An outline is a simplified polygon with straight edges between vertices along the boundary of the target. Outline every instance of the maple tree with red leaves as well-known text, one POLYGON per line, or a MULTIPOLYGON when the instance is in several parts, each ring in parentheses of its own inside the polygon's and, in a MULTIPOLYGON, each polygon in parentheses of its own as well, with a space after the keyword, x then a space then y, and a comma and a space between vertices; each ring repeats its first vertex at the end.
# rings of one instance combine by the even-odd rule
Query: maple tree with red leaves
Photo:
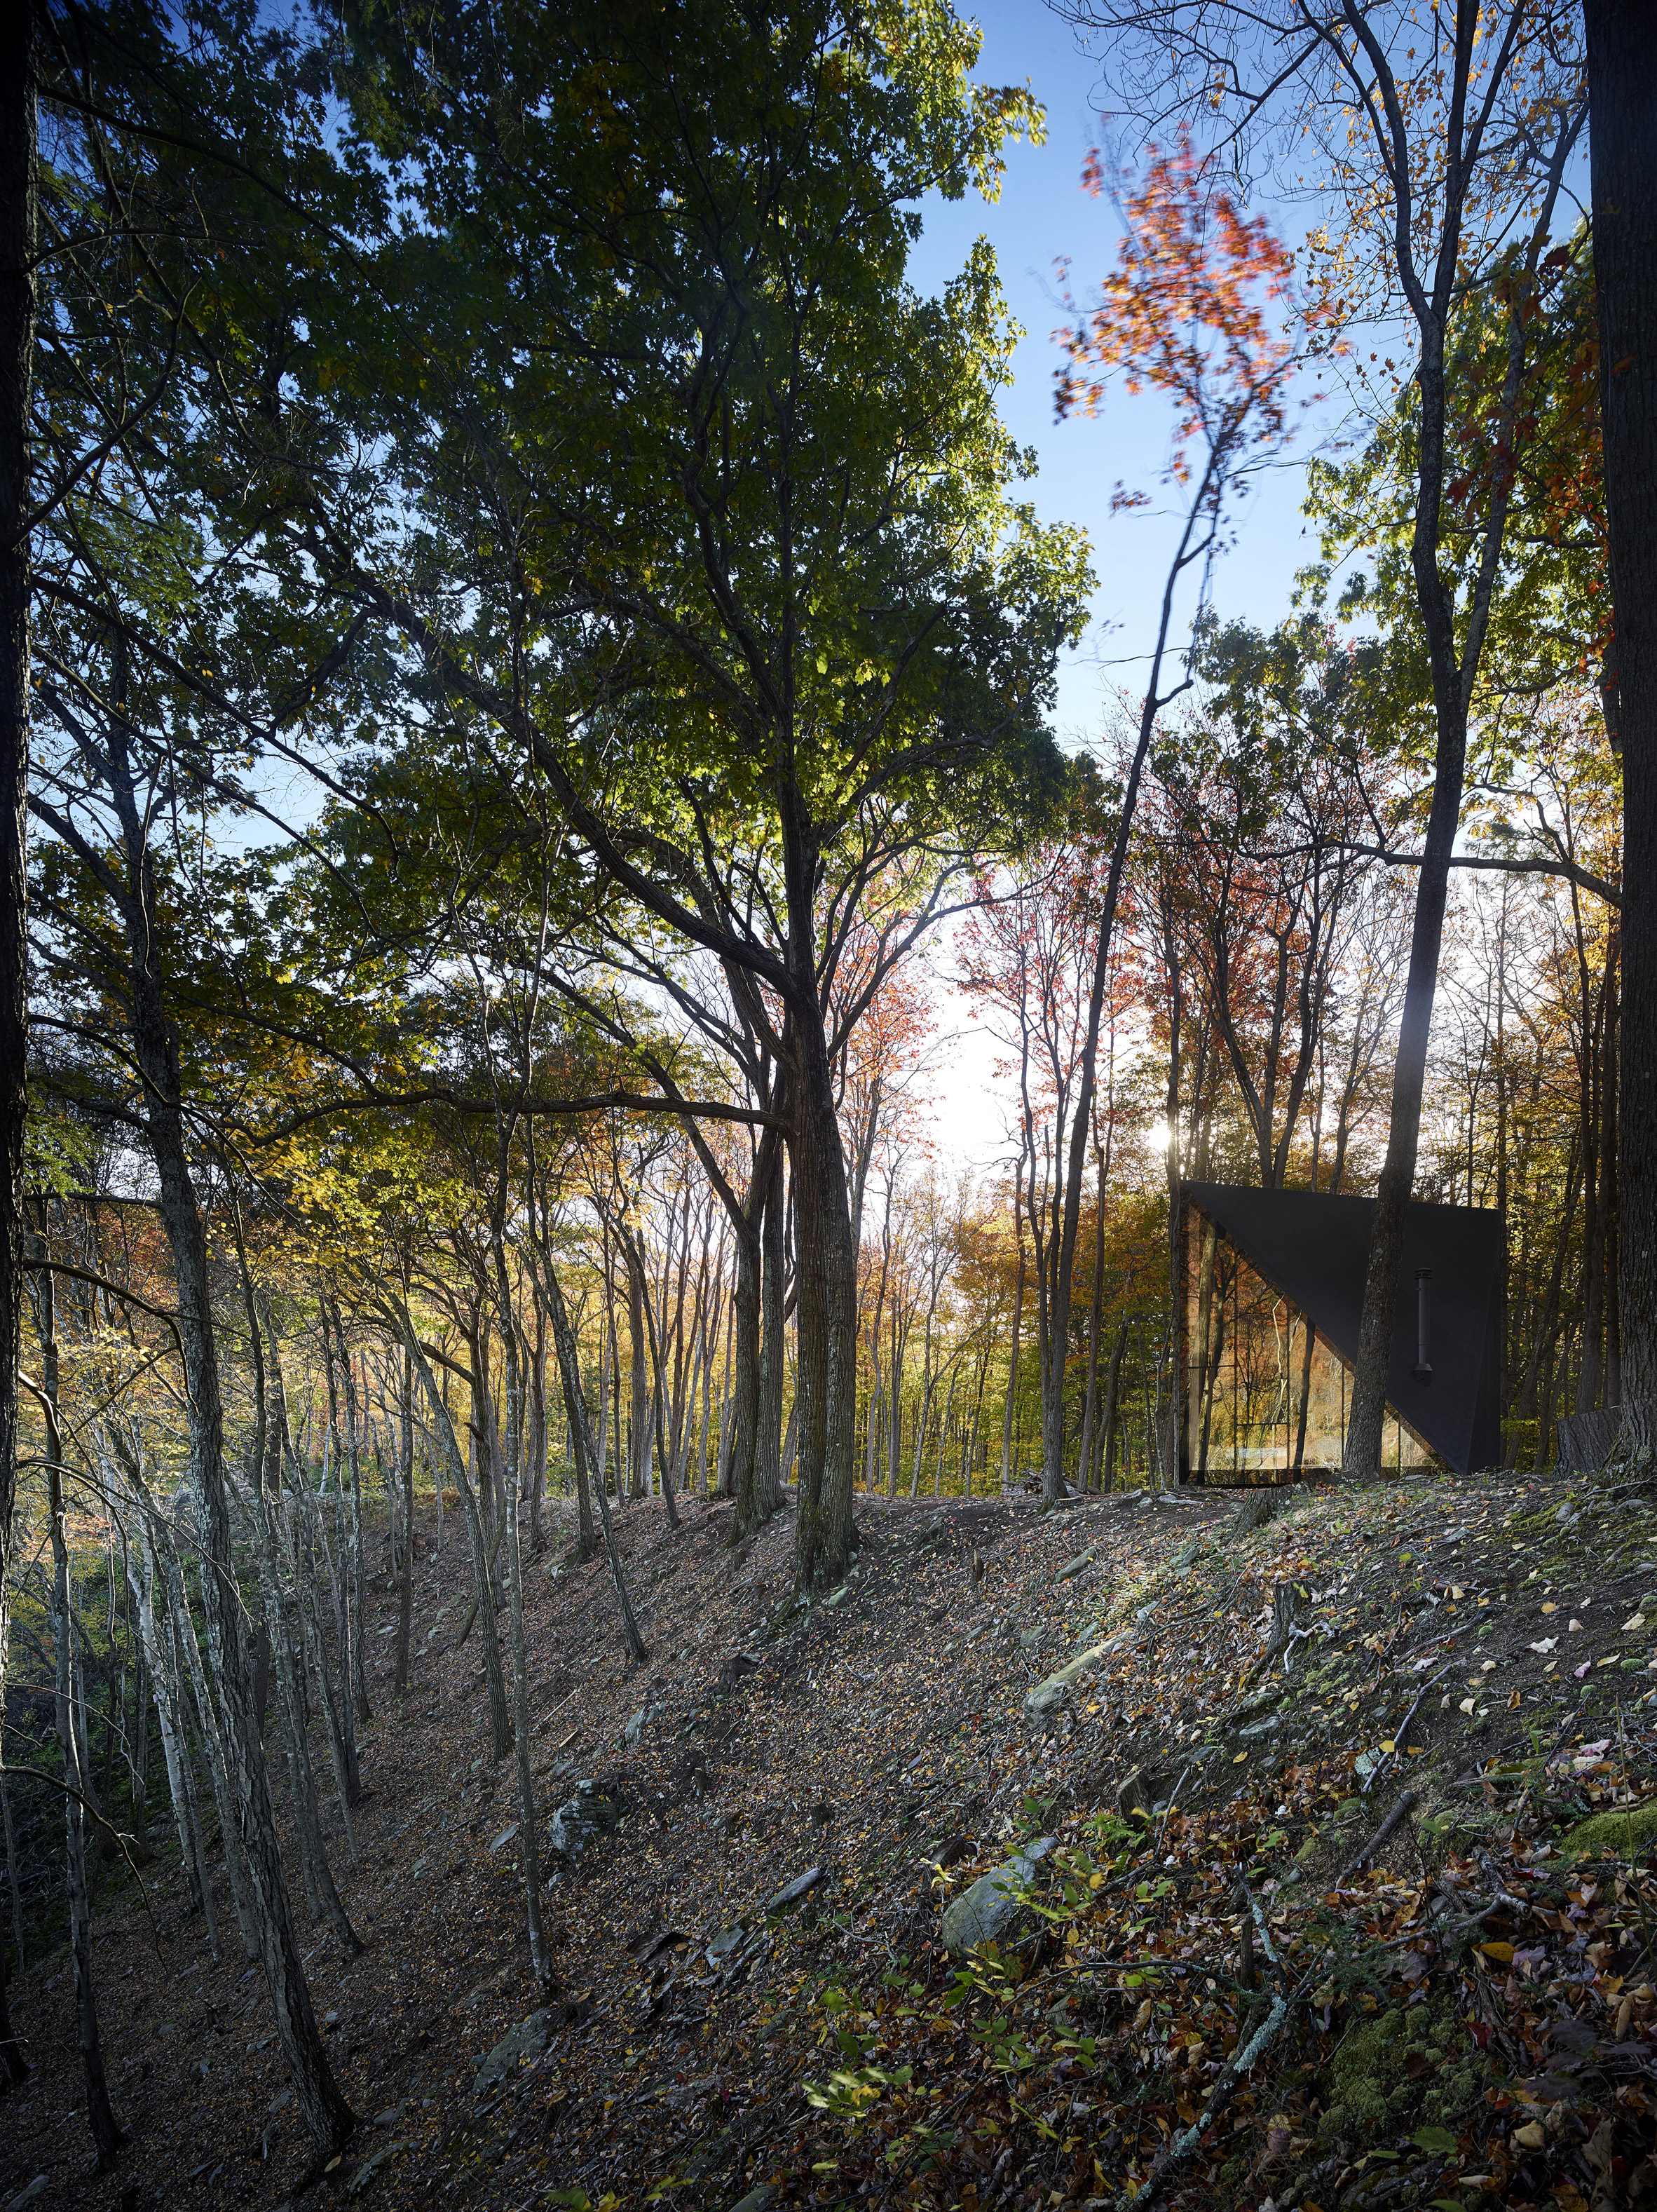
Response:
MULTIPOLYGON (((1149 388, 1171 402, 1175 421, 1164 479, 1180 495, 1178 538, 1166 574, 1145 688, 1138 706, 1095 922, 1096 938, 1070 1129, 1056 1142, 1045 1295, 1053 1343, 1066 1341, 1086 1154, 1096 1085, 1096 1064, 1114 934, 1139 790, 1160 716, 1193 683, 1189 652, 1178 656, 1174 641, 1179 591, 1191 570, 1200 574, 1197 616, 1206 604, 1208 573, 1226 528, 1229 501, 1287 435, 1286 391, 1307 353, 1320 344, 1318 314, 1302 318, 1306 336, 1298 343, 1274 325, 1267 307, 1287 299, 1288 257, 1261 220, 1243 221, 1183 136, 1172 155, 1152 149, 1143 179, 1125 198, 1125 238, 1098 307, 1059 335, 1070 360, 1058 373, 1057 408, 1099 413, 1115 380, 1131 392, 1149 388)), ((1065 1407, 1061 1358, 1043 1379, 1043 1493, 1052 1500, 1064 1494, 1065 1407)), ((1096 155, 1085 174, 1095 191, 1103 191, 1103 170, 1096 155)), ((1144 495, 1122 495, 1119 507, 1144 495)))

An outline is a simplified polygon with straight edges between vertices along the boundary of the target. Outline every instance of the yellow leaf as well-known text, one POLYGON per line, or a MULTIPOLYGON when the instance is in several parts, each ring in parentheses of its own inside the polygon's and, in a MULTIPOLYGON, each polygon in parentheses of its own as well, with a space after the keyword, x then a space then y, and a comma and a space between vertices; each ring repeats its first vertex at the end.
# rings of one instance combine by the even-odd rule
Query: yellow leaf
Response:
POLYGON ((1480 1948, 1484 1956, 1501 1964, 1511 1964, 1514 1955, 1514 1945, 1502 1940, 1484 1943, 1480 1948))

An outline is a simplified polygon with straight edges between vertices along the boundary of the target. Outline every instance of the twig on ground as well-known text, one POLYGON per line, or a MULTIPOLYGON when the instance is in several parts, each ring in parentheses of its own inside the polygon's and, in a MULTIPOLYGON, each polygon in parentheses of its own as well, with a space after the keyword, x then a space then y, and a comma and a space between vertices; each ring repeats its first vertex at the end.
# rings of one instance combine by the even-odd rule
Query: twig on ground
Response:
POLYGON ((1113 2212, 1148 2212, 1167 2185, 1174 2168, 1189 2158, 1229 2100, 1241 2080, 1280 2033, 1303 1984, 1288 1998, 1274 1993, 1264 2020, 1217 2076, 1201 2114, 1182 2134, 1171 2140, 1137 2196, 1126 2189, 1117 2199, 1113 2212))
POLYGON ((1390 1757, 1403 1757, 1406 1745, 1408 1731, 1424 1697, 1451 1670, 1454 1662, 1449 1662, 1422 1686, 1404 1720, 1394 1734, 1394 1753, 1384 1753, 1366 1778, 1360 1792, 1360 1796, 1367 1796, 1390 1757))
POLYGON ((1372 1857, 1413 1809, 1418 1799, 1414 1789, 1406 1789, 1401 1794, 1387 1817, 1364 1845, 1341 1869, 1332 1887, 1338 1889, 1348 1875, 1372 1857))

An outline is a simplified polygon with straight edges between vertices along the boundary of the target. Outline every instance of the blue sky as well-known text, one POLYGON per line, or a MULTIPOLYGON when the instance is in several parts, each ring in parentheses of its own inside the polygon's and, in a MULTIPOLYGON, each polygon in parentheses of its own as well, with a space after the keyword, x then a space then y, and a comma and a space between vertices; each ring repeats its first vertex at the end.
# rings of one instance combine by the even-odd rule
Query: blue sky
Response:
MULTIPOLYGON (((957 203, 928 202, 910 270, 918 288, 932 293, 960 270, 974 240, 982 234, 994 246, 1010 309, 1026 333, 1015 355, 1013 386, 1003 395, 1003 415, 1019 441, 1037 450, 1041 471, 1028 491, 1043 519, 1081 524, 1089 534, 1098 584, 1089 635, 1062 669, 1057 729, 1067 744, 1098 737, 1119 686, 1139 692, 1175 528, 1165 511, 1112 517, 1109 499, 1118 480, 1156 493, 1172 417, 1161 400, 1114 396, 1098 417, 1056 423, 1053 414, 1054 329, 1062 322, 1054 259, 1068 256, 1078 298, 1084 299, 1114 260, 1119 229, 1110 201, 1089 196, 1080 185, 1084 154, 1106 134, 1098 108, 1096 67, 1077 49, 1071 30, 1038 0, 992 0, 973 10, 985 33, 978 75, 993 83, 1029 82, 1048 116, 1045 146, 1011 146, 1000 201, 991 206, 974 194, 957 203)), ((1300 512, 1303 459, 1330 410, 1307 416, 1288 463, 1262 481, 1244 503, 1239 542, 1215 572, 1213 598, 1221 613, 1272 624, 1286 612, 1295 573, 1316 550, 1300 512)))
MULTIPOLYGON (((1024 330, 1001 411, 1017 440, 1037 451, 1040 472, 1027 491, 1042 518, 1079 524, 1089 532, 1098 585, 1088 635, 1062 665, 1056 729, 1067 745, 1099 738, 1121 688, 1139 694, 1177 526, 1165 511, 1112 516, 1109 499, 1118 481, 1156 493, 1173 417, 1162 401, 1114 395, 1099 416, 1059 423, 1053 417, 1053 373, 1059 357, 1051 333, 1065 319, 1059 304, 1055 258, 1068 257, 1077 297, 1084 299, 1114 260, 1120 230, 1111 202, 1085 193, 1080 181, 1086 152, 1108 135, 1096 103, 1097 67, 1078 50, 1070 28, 1038 0, 992 0, 972 9, 986 35, 978 73, 986 82, 1029 82, 1047 112, 1047 143, 1011 147, 1000 201, 928 202, 910 270, 916 287, 932 293, 958 271, 979 235, 994 246, 1010 310, 1024 330)), ((1308 415, 1288 459, 1247 496, 1235 545, 1216 568, 1211 593, 1219 612, 1271 625, 1287 613, 1296 571, 1316 552, 1300 511, 1305 455, 1334 422, 1332 407, 1308 415)), ((934 1085, 937 1145, 945 1167, 987 1166, 1007 1158, 1016 1099, 993 1071, 998 1048, 948 988, 939 992, 942 1022, 956 1031, 934 1085)), ((943 981, 955 964, 946 948, 936 962, 943 981)))

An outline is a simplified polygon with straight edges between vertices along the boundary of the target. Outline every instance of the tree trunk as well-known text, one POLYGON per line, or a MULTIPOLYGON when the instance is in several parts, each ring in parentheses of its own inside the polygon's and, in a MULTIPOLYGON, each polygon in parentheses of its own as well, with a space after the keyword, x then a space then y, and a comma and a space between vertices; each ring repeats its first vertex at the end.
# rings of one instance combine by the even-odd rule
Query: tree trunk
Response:
POLYGON ((127 1560, 127 1541, 124 1536, 122 1554, 129 1595, 129 1634, 137 1647, 132 1659, 133 1702, 127 1748, 130 1805, 134 1838, 133 1858, 140 1868, 149 1865, 155 1853, 148 1824, 149 1714, 148 1666, 144 1652, 134 1632, 131 1599, 131 1574, 127 1560))
MULTIPOLYGON (((857 1255, 852 1246, 848 1189, 834 1079, 820 1014, 816 1012, 816 977, 809 973, 799 979, 803 994, 809 979, 811 1012, 791 1008, 795 1065, 789 1082, 796 1259, 796 1413, 799 1468, 795 1577, 801 1590, 828 1587, 844 1581, 853 1544, 853 1501, 855 1486, 858 1346, 857 1255)), ((792 958, 810 946, 810 922, 791 901, 792 958)))
POLYGON ((281 2046, 293 2077, 300 2109, 318 2149, 331 2156, 349 2141, 356 2120, 332 2076, 313 2014, 292 1921, 263 1753, 253 1717, 239 1591, 234 1575, 228 1492, 222 1455, 222 1408, 206 1237, 190 1172, 185 1139, 176 1038, 164 1006, 158 953, 150 929, 158 905, 147 839, 120 737, 117 737, 110 765, 112 793, 119 811, 128 872, 123 905, 131 953, 130 1017, 134 1052, 146 1099, 146 1130, 156 1173, 159 1212, 173 1258, 186 1385, 191 1482, 199 1497, 206 1539, 203 1579, 223 1660, 223 1692, 243 1837, 254 1894, 262 1956, 281 2046))
MULTIPOLYGON (((23 526, 29 499, 28 432, 35 307, 36 148, 36 9, 26 3, 11 9, 0 27, 0 1723, 4 1716, 16 1465, 18 1458, 17 1401, 25 1228, 22 1172, 27 1101, 27 974, 26 885, 26 807, 28 769, 30 537, 23 526)), ((20 2082, 27 2072, 0 1993, 0 2055, 9 2079, 20 2082)))
POLYGON ((399 1697, 407 1692, 411 1626, 414 1535, 414 1443, 412 1369, 406 1347, 403 1351, 398 1396, 399 1437, 399 1469, 404 1502, 404 1549, 395 1662, 395 1687, 399 1697))
POLYGON ((164 1765, 179 1844, 181 1867, 194 1903, 201 1903, 201 1879, 181 1763, 187 1754, 182 1743, 173 1692, 173 1676, 154 1612, 155 1571, 148 1528, 141 1523, 137 1531, 141 1556, 136 1568, 129 1559, 128 1571, 137 1610, 141 1647, 147 1660, 162 1744, 164 1765))
POLYGON ((1023 1306, 1025 1285, 1026 1261, 1023 1239, 1023 1160, 1021 1157, 1016 1177, 1014 1216, 1015 1231, 1017 1241, 1017 1262, 1012 1318, 1008 1386, 1005 1409, 1002 1448, 1001 1484, 1004 1492, 1011 1488, 1013 1474, 1014 1441, 1023 1306))
POLYGON ((1098 1419, 1099 1331, 1102 1315, 1104 1267, 1103 1212, 1104 1209, 1104 1177, 1102 1163, 1098 1164, 1095 1249, 1088 1324, 1088 1354, 1083 1421, 1078 1455, 1078 1487, 1084 1492, 1091 1489, 1098 1419))
MULTIPOLYGON (((58 1413, 58 1358, 54 1320, 54 1285, 50 1268, 41 1269, 38 1291, 41 1365, 41 1405, 44 1419, 50 1529, 54 1565, 52 1616, 56 1726, 61 1747, 65 1827, 65 1861, 78 2040, 88 2102, 88 2116, 100 2171, 112 2164, 124 2140, 111 2105, 104 2069, 92 1972, 92 1928, 87 1881, 85 1842, 90 1786, 76 1711, 79 1686, 74 1657, 75 1635, 61 1477, 63 1454, 58 1413)), ((44 1234, 39 1240, 41 1259, 46 1256, 44 1234)))
POLYGON ((1291 1471, 1296 1478, 1302 1473, 1309 1409, 1309 1397, 1315 1339, 1315 1334, 1310 1317, 1303 1313, 1301 1316, 1303 1339, 1297 1401, 1296 1434, 1291 1471))
MULTIPOLYGON (((0 1771, 0 1826, 3 1826, 8 1887, 10 1895, 12 1926, 19 1973, 25 1965, 24 1935, 14 1824, 3 1772, 0 1771)), ((30 2070, 10 2017, 8 1994, 9 1974, 4 1956, 4 1937, 0 1936, 0 2064, 8 2081, 15 2087, 27 2079, 30 2070)), ((3 1768, 3 1729, 0 1727, 0 1769, 3 1768)))
MULTIPOLYGON (((556 1277, 549 1273, 547 1285, 555 1344, 572 1425, 572 1440, 579 1467, 583 1455, 594 1457, 584 1395, 581 1389, 574 1336, 556 1277)), ((601 1471, 597 1486, 605 1547, 628 1650, 635 1662, 643 1662, 649 1656, 632 1611, 610 1519, 607 1496, 601 1471)))
POLYGON ((1120 1374, 1128 1334, 1128 1321, 1125 1318, 1120 1323, 1109 1364, 1102 1421, 1102 1464, 1099 1486, 1102 1493, 1110 1491, 1114 1479, 1117 1436, 1120 1427, 1120 1374))
POLYGON ((546 1389, 545 1315, 537 1301, 537 1334, 530 1369, 529 1457, 531 1487, 531 1546, 532 1555, 538 1556, 543 1547, 542 1518, 549 1449, 546 1389))
POLYGON ((644 1308, 645 1288, 642 1254, 634 1247, 632 1238, 623 1232, 622 1243, 627 1265, 630 1348, 631 1416, 628 1480, 629 1495, 635 1500, 646 1499, 651 1494, 652 1431, 644 1308))
POLYGON ((761 1238, 762 1304, 763 1334, 758 1372, 758 1411, 755 1458, 754 1526, 768 1518, 780 1506, 783 1407, 786 1363, 785 1281, 786 1262, 784 1157, 780 1143, 773 1144, 771 1173, 765 1193, 761 1238))
POLYGON ((277 1539, 282 1506, 282 1470, 285 1455, 297 1492, 304 1479, 289 1428, 280 1349, 267 1304, 249 1324, 262 1327, 269 1371, 269 1407, 264 1456, 257 1467, 254 1487, 255 1559, 267 1620, 272 1624, 272 1646, 288 1748, 287 1753, 289 1787, 307 1902, 313 1924, 325 1920, 332 1926, 349 1959, 366 1948, 350 1923, 335 1884, 322 1836, 318 1795, 307 1732, 307 1712, 303 1660, 293 1624, 301 1620, 297 1589, 291 1606, 282 1589, 281 1563, 288 1547, 277 1539))
POLYGON ((355 1378, 337 1303, 334 1310, 335 1338, 338 1349, 343 1389, 349 1482, 347 1584, 350 1597, 349 1689, 354 1697, 355 1720, 364 1723, 373 1717, 368 1693, 366 1650, 366 1563, 362 1532, 360 1423, 355 1378))
POLYGON ((405 1310, 399 1309, 397 1318, 408 1354, 422 1386, 459 1495, 471 1552, 483 1650, 483 1653, 496 1759, 505 1757, 513 1748, 513 1730, 501 1665, 500 1644, 483 1527, 477 1503, 448 1413, 428 1358, 420 1346, 405 1310))
POLYGON ((1623 1390, 1630 1400, 1657 1398, 1657 44, 1645 0, 1585 0, 1584 17, 1590 102, 1590 158, 1593 263, 1599 327, 1605 490, 1615 635, 1611 662, 1616 696, 1614 740, 1621 750, 1624 789, 1620 1158, 1618 1257, 1623 1390))
POLYGON ((179 1639, 199 1717, 199 1728, 218 1814, 227 1873, 246 1960, 254 1960, 258 1956, 258 1940, 234 1814, 225 1747, 195 1633, 171 1532, 164 1528, 158 1532, 165 1549, 160 1553, 179 1639))
POLYGON ((756 1487, 761 1391, 762 1244, 759 1226, 764 1196, 760 1177, 768 1158, 768 1130, 762 1139, 737 1234, 730 1348, 733 1367, 727 1422, 728 1448, 725 1456, 721 1488, 737 1498, 736 1535, 749 1535, 763 1520, 756 1487))
POLYGON ((361 1869, 361 1857, 350 1812, 361 1794, 349 1732, 350 1717, 349 1680, 342 1679, 337 1696, 330 1668, 317 1585, 313 1535, 320 1531, 320 1514, 307 1492, 301 1493, 308 1526, 300 1550, 299 1612, 301 1635, 321 1698, 342 1823, 352 1867, 361 1869))
POLYGON ((531 1756, 519 1516, 521 1440, 515 1418, 510 1413, 507 1455, 506 1551, 519 1822, 519 1856, 523 1875, 531 1973, 543 2001, 550 1995, 554 1978, 542 1919, 537 1812, 531 1756))

